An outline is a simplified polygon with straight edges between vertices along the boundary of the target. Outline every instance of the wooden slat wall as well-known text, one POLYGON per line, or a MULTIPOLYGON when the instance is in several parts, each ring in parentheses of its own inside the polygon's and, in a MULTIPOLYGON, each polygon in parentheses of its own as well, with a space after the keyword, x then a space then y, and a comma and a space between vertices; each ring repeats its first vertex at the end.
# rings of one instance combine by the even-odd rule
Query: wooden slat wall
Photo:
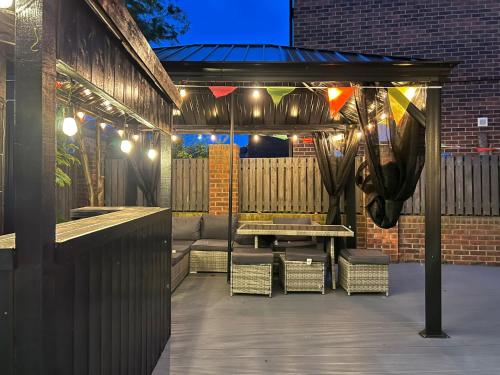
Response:
POLYGON ((172 162, 172 207, 174 211, 200 212, 204 212, 208 211, 208 159, 174 159, 172 162))
POLYGON ((78 174, 79 166, 76 165, 69 168, 63 167, 64 172, 68 174, 72 180, 72 182, 69 186, 61 187, 56 187, 56 218, 58 222, 66 221, 70 219, 70 213, 71 209, 78 207, 78 174))
MULTIPOLYGON (((441 175, 441 214, 446 215, 498 216, 500 212, 500 184, 499 155, 488 155, 484 156, 453 156, 443 157, 441 163, 442 170, 441 175)), ((405 202, 403 213, 413 215, 425 214, 425 184, 424 177, 424 171, 413 196, 405 202)))
POLYGON ((125 204, 126 187, 127 177, 127 159, 106 159, 105 164, 105 204, 107 206, 124 206, 125 204))

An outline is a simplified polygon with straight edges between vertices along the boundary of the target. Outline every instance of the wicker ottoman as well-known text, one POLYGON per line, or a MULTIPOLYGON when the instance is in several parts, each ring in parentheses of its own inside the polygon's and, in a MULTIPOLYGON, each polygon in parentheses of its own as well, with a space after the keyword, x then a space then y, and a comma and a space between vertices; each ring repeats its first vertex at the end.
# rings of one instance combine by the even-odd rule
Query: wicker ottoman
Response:
POLYGON ((207 239, 201 239, 196 241, 191 245, 190 262, 190 273, 205 272, 227 272, 228 248, 227 240, 207 239))
POLYGON ((388 271, 389 257, 380 251, 376 250, 350 249, 341 250, 339 261, 339 270, 340 286, 345 289, 348 294, 359 292, 367 292, 384 293, 389 296, 389 278, 388 271))
POLYGON ((325 266, 326 254, 318 250, 309 248, 292 248, 286 250, 285 254, 280 254, 280 278, 285 294, 291 291, 297 291, 320 292, 324 295, 325 289, 325 266))
POLYGON ((232 252, 231 263, 231 272, 230 295, 238 293, 249 294, 260 294, 272 296, 272 271, 273 255, 271 249, 265 248, 253 249, 255 248, 237 248, 232 252))

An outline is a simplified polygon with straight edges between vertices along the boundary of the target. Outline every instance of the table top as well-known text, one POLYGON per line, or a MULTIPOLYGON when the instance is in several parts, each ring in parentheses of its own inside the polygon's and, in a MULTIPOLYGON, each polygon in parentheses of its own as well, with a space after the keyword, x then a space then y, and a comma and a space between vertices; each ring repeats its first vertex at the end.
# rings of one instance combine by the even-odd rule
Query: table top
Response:
POLYGON ((256 224, 250 223, 248 224, 244 224, 239 228, 237 230, 237 234, 244 235, 280 235, 303 236, 330 237, 354 237, 354 232, 348 228, 342 225, 327 225, 313 224, 309 225, 305 224, 256 224))

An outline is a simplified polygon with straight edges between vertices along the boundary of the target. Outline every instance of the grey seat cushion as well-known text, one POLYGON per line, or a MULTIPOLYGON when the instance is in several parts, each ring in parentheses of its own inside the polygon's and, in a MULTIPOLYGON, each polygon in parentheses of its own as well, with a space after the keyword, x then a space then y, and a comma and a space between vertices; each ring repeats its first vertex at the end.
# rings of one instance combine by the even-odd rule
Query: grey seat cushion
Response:
MULTIPOLYGON (((211 239, 228 240, 228 216, 207 215, 203 215, 201 223, 201 239, 211 239)), ((233 217, 232 227, 233 235, 236 229, 237 222, 237 218, 233 217)))
POLYGON ((172 243, 172 250, 190 250, 190 246, 194 243, 194 241, 188 240, 173 240, 172 243))
MULTIPOLYGON (((301 217, 297 218, 273 218, 273 224, 300 224, 311 225, 312 221, 311 218, 305 217, 301 217)), ((304 236, 297 236, 281 235, 277 235, 276 238, 279 241, 310 241, 312 237, 304 236)))
POLYGON ((389 264, 389 256, 378 250, 354 249, 342 249, 340 255, 351 264, 364 264, 385 265, 389 264))
POLYGON ((172 250, 171 265, 174 266, 182 260, 185 256, 189 254, 189 249, 185 250, 180 250, 182 251, 172 250))
POLYGON ((172 217, 172 233, 173 239, 178 240, 188 240, 195 241, 200 238, 201 220, 201 216, 192 216, 188 217, 172 217))
POLYGON ((232 260, 233 264, 244 265, 273 264, 273 254, 270 248, 261 248, 257 249, 249 248, 238 248, 233 250, 232 255, 232 260))
POLYGON ((293 261, 306 261, 307 259, 311 259, 315 262, 324 262, 326 259, 326 255, 323 251, 312 248, 287 248, 285 252, 285 256, 286 260, 293 261))
POLYGON ((302 247, 306 247, 313 248, 317 246, 317 242, 310 240, 304 240, 300 241, 278 241, 274 243, 274 248, 278 249, 282 249, 295 247, 299 248, 302 247))
POLYGON ((191 250, 202 251, 228 251, 228 242, 227 240, 215 239, 207 239, 203 238, 194 242, 191 246, 191 250))

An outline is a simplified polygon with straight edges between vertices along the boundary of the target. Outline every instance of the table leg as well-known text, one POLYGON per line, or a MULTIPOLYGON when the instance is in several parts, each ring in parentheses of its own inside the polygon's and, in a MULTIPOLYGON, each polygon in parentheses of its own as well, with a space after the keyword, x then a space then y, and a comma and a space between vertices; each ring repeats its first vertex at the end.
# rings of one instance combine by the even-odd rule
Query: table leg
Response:
POLYGON ((256 234, 254 237, 254 248, 258 248, 259 246, 258 237, 256 234))
POLYGON ((336 281, 335 262, 335 254, 334 241, 334 237, 329 237, 329 249, 331 265, 331 271, 332 285, 332 289, 336 290, 336 281))

